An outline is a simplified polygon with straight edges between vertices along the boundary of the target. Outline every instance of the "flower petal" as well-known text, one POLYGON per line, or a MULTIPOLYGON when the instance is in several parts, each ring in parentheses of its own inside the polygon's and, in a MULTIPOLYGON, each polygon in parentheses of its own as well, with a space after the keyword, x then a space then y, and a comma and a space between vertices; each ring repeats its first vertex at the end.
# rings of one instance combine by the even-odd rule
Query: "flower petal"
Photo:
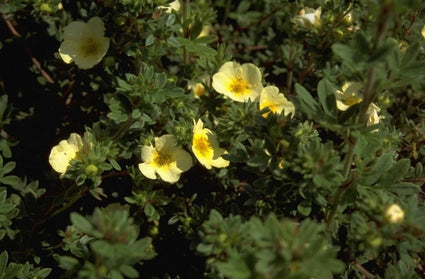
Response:
POLYGON ((84 35, 86 27, 86 23, 79 21, 73 21, 64 28, 64 41, 69 40, 73 40, 77 41, 81 39, 84 35))
POLYGON ((69 40, 62 42, 59 49, 59 53, 63 61, 68 64, 72 62, 74 57, 79 53, 78 45, 75 41, 69 40))
POLYGON ((155 148, 152 146, 143 146, 141 156, 142 160, 147 163, 151 163, 153 160, 155 152, 155 148))
POLYGON ((97 17, 92 17, 87 23, 87 31, 91 36, 92 37, 103 37, 105 29, 103 21, 99 17, 95 16, 97 17))
POLYGON ((160 150, 165 150, 163 151, 172 150, 174 147, 175 149, 175 144, 176 140, 174 136, 172 135, 167 134, 160 137, 155 137, 155 149, 160 150))
POLYGON ((154 167, 150 164, 146 163, 140 163, 138 166, 139 170, 141 171, 143 175, 150 179, 156 179, 156 171, 154 167))
POLYGON ((191 155, 187 152, 180 148, 175 150, 174 151, 172 154, 173 159, 176 161, 176 167, 182 171, 183 172, 189 170, 192 166, 193 163, 191 155))
POLYGON ((178 181, 180 177, 180 175, 182 171, 177 167, 175 163, 156 169, 156 171, 161 178, 163 180, 169 183, 174 183, 178 181))

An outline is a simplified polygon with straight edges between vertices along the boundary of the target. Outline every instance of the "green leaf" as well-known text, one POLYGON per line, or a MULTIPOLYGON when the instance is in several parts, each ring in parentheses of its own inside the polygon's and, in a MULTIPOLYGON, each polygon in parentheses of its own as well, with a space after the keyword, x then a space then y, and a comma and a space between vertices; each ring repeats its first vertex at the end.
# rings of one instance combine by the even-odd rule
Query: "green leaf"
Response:
POLYGON ((155 39, 154 35, 150 34, 152 35, 150 35, 146 38, 145 45, 145 46, 149 46, 153 44, 154 43, 156 38, 155 39))
POLYGON ((144 211, 145 215, 150 218, 154 220, 159 220, 159 214, 155 208, 154 206, 149 203, 145 205, 144 211))
POLYGON ((0 121, 3 120, 4 113, 7 107, 8 95, 3 95, 1 96, 0 97, 0 121))
POLYGON ((301 108, 309 117, 313 117, 317 115, 318 115, 318 108, 319 106, 317 102, 303 86, 297 83, 296 85, 295 83, 295 91, 296 89, 297 96, 300 102, 301 108))
POLYGON ((385 153, 380 156, 370 172, 367 176, 364 182, 367 185, 372 185, 376 182, 377 182, 379 178, 387 172, 391 167, 393 163, 393 154, 389 153, 385 153))
POLYGON ((420 50, 420 44, 417 42, 413 42, 415 43, 410 44, 408 48, 405 52, 401 60, 401 63, 402 67, 409 65, 411 62, 415 62, 420 50))
POLYGON ((422 189, 417 185, 413 183, 407 182, 400 182, 402 183, 398 183, 394 184, 387 188, 387 190, 396 194, 402 197, 404 197, 416 194, 422 189))
POLYGON ((132 267, 128 265, 124 265, 120 266, 120 272, 125 276, 129 278, 139 278, 139 272, 135 269, 132 267))
POLYGON ((185 46, 188 51, 195 54, 195 55, 204 56, 215 56, 217 53, 217 51, 210 47, 200 44, 198 44, 186 38, 177 37, 176 39, 180 44, 185 46))
POLYGON ((70 218, 73 225, 82 232, 86 234, 91 235, 93 234, 93 229, 94 229, 91 223, 85 218, 81 215, 75 212, 73 212, 70 214, 70 218))
POLYGON ((16 176, 12 175, 11 176, 7 176, 0 179, 0 182, 6 185, 14 186, 19 184, 20 182, 20 178, 16 176))
POLYGON ((118 171, 121 171, 121 167, 114 159, 110 159, 109 161, 113 168, 118 171))
POLYGON ((337 110, 336 111, 336 106, 335 89, 331 83, 327 79, 323 79, 319 82, 318 87, 318 95, 320 103, 325 113, 329 116, 333 118, 335 118, 337 110))
POLYGON ((43 268, 35 272, 35 276, 41 278, 45 278, 51 273, 52 269, 53 268, 43 268))
POLYGON ((297 208, 298 212, 302 214, 304 216, 308 216, 311 212, 311 201, 309 200, 304 200, 299 204, 298 204, 297 208))
POLYGON ((7 251, 3 251, 0 255, 0 278, 2 278, 2 276, 4 273, 5 272, 8 261, 8 255, 7 251))
POLYGON ((7 279, 12 279, 16 278, 16 275, 22 270, 23 266, 24 265, 19 264, 11 263, 7 268, 4 274, 3 273, 4 277, 2 278, 7 279))
POLYGON ((0 214, 4 213, 8 213, 9 212, 16 207, 16 205, 8 203, 4 204, 0 204, 0 214))
POLYGON ((400 179, 401 179, 406 175, 409 170, 410 166, 410 160, 406 158, 400 160, 396 162, 386 174, 382 176, 381 177, 379 181, 380 186, 385 187, 391 186, 394 184, 398 183, 400 179))
POLYGON ((377 63, 385 61, 387 59, 388 55, 392 53, 395 47, 397 47, 394 42, 395 41, 389 40, 380 46, 369 58, 367 62, 373 64, 373 63, 377 63))
POLYGON ((251 272, 245 261, 244 261, 240 255, 235 252, 233 252, 230 257, 229 262, 221 263, 218 264, 218 268, 221 273, 227 278, 236 279, 246 279, 251 278, 251 272))
POLYGON ((2 172, 3 170, 3 174, 6 174, 10 172, 16 167, 16 163, 14 162, 9 162, 5 165, 4 166, 2 172))
POLYGON ((110 278, 113 279, 123 279, 123 277, 118 271, 114 270, 112 270, 110 274, 110 278))

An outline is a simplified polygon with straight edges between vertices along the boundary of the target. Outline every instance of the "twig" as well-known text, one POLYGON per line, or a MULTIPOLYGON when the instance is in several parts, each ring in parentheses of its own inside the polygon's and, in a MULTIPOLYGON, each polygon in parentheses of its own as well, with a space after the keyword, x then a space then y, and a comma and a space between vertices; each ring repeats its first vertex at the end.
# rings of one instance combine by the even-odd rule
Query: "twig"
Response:
MULTIPOLYGON (((54 81, 46 71, 42 68, 40 63, 39 62, 32 54, 31 50, 28 48, 26 48, 26 52, 27 54, 31 59, 31 60, 41 74, 49 83, 54 84, 54 81)), ((6 15, 2 13, 1 16, 5 22, 9 29, 12 34, 17 37, 21 38, 21 35, 17 31, 6 15)))
POLYGON ((10 21, 5 14, 2 13, 1 15, 3 19, 8 27, 10 31, 14 36, 21 37, 21 36, 14 27, 10 21))
POLYGON ((377 278, 375 276, 371 273, 361 265, 357 263, 354 264, 354 266, 366 277, 364 278, 371 279, 377 278))
POLYGON ((33 63, 34 64, 41 74, 49 83, 54 84, 54 81, 46 71, 42 68, 40 63, 39 62, 32 54, 30 49, 28 48, 27 47, 26 52, 31 59, 33 63))

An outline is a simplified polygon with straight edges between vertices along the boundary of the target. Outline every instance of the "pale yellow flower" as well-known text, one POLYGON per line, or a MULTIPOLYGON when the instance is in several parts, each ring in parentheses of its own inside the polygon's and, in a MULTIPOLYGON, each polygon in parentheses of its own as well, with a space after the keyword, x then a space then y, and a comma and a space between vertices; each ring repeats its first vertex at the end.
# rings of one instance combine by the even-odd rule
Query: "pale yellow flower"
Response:
POLYGON ((336 90, 336 95, 335 93, 336 100, 336 104, 338 109, 344 111, 348 109, 350 107, 361 102, 362 101, 362 97, 360 93, 358 92, 362 89, 363 85, 361 83, 355 82, 346 82, 342 87, 342 91, 336 90))
POLYGON ((188 82, 188 86, 187 86, 189 90, 193 90, 194 96, 196 98, 201 98, 199 97, 207 94, 207 92, 204 85, 205 83, 206 85, 210 84, 210 78, 208 75, 204 74, 205 75, 202 75, 197 79, 201 81, 202 82, 190 81, 188 82))
POLYGON ((168 4, 168 6, 166 6, 162 5, 157 8, 164 9, 165 9, 165 12, 168 13, 172 13, 173 9, 175 11, 179 11, 181 7, 180 1, 178 0, 176 0, 168 4))
POLYGON ((284 117, 291 113, 291 117, 293 117, 295 113, 295 107, 293 103, 287 100, 284 94, 280 93, 278 88, 274 86, 266 86, 262 91, 260 95, 259 106, 260 110, 261 110, 267 107, 271 110, 263 114, 263 117, 267 117, 270 112, 280 115, 284 110, 284 117))
POLYGON ((192 165, 192 158, 189 153, 183 150, 180 146, 176 146, 176 138, 172 135, 164 135, 160 137, 155 137, 155 146, 150 145, 142 147, 142 153, 141 155, 143 162, 138 165, 139 169, 145 177, 152 179, 157 179, 156 173, 165 181, 170 183, 174 183, 178 181, 182 172, 189 170, 192 165))
POLYGON ((405 213, 404 212, 398 204, 392 204, 386 208, 385 215, 385 217, 389 223, 396 224, 402 222, 404 218, 405 213))
POLYGON ((87 154, 90 150, 90 144, 80 137, 81 136, 73 132, 68 139, 60 141, 58 145, 54 146, 51 150, 49 157, 49 162, 53 169, 57 172, 61 174, 65 173, 72 159, 81 160, 82 154, 87 154))
POLYGON ((91 68, 100 62, 107 52, 110 42, 109 38, 104 37, 104 25, 102 21, 99 17, 93 17, 86 23, 79 21, 74 21, 72 22, 64 28, 64 41, 60 44, 59 53, 62 59, 66 63, 74 62, 80 69, 87 69, 91 68))
POLYGON ((425 38, 425 25, 424 25, 421 31, 421 35, 425 38))
POLYGON ((371 103, 367 111, 368 117, 367 126, 378 124, 380 121, 381 117, 379 116, 380 108, 373 103, 371 103))
POLYGON ((205 86, 201 83, 189 83, 188 88, 193 90, 195 99, 196 98, 200 98, 200 96, 202 96, 206 94, 205 86))
POLYGON ((223 149, 219 148, 216 136, 212 131, 206 128, 203 128, 203 123, 200 118, 197 123, 194 121, 193 135, 192 146, 192 150, 198 161, 208 169, 210 169, 213 167, 221 168, 229 166, 229 161, 225 160, 221 156, 228 153, 223 149))
POLYGON ((212 87, 218 92, 238 102, 247 102, 248 100, 255 101, 260 94, 263 87, 261 82, 262 78, 260 70, 254 65, 250 63, 243 64, 241 65, 235 62, 226 62, 213 77, 212 87))
POLYGON ((200 34, 199 34, 197 38, 204 37, 209 35, 211 30, 211 26, 209 25, 205 25, 205 27, 204 25, 200 34))
POLYGON ((292 22, 296 24, 298 27, 305 28, 309 28, 316 27, 316 28, 320 27, 322 23, 320 18, 321 14, 321 7, 319 7, 319 8, 315 10, 311 8, 308 8, 302 9, 298 15, 292 18, 292 22))
MULTIPOLYGON (((336 104, 338 109, 342 111, 346 110, 350 107, 363 101, 360 91, 363 86, 361 83, 355 82, 346 82, 342 87, 342 91, 336 90, 335 94, 336 98, 336 104)), ((368 117, 367 126, 378 124, 382 117, 379 116, 380 108, 373 103, 371 103, 366 113, 367 113, 368 117)))

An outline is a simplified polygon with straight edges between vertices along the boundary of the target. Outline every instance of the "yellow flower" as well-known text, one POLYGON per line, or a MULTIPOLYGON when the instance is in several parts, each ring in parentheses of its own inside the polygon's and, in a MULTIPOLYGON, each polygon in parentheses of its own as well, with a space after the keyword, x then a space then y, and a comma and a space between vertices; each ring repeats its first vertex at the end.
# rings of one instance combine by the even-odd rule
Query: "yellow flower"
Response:
POLYGON ((389 223, 395 224, 398 223, 402 222, 404 218, 404 212, 398 204, 393 204, 388 207, 387 208, 385 212, 385 217, 389 223))
POLYGON ((201 98, 199 97, 206 94, 205 86, 201 83, 192 83, 194 84, 189 84, 189 89, 192 89, 194 93, 195 98, 201 98))
POLYGON ((248 63, 241 65, 235 62, 226 62, 213 77, 212 85, 215 90, 220 93, 231 98, 233 100, 240 102, 246 102, 249 100, 253 101, 257 99, 263 87, 261 83, 262 78, 260 70, 255 65, 248 63))
POLYGON ((378 114, 380 112, 380 108, 373 103, 371 103, 367 111, 368 117, 367 126, 374 125, 379 123, 381 118, 378 114))
POLYGON ((180 1, 178 0, 176 0, 168 4, 168 6, 164 6, 162 5, 157 8, 164 9, 165 9, 165 12, 168 13, 172 13, 173 9, 175 11, 179 11, 181 6, 180 1))
POLYGON ((64 41, 60 44, 59 53, 62 59, 66 63, 74 62, 80 69, 88 69, 99 63, 107 52, 110 42, 109 38, 104 37, 104 25, 102 21, 99 17, 93 17, 86 23, 78 21, 74 21, 64 28, 64 41))
POLYGON ((69 165, 70 161, 74 159, 81 160, 82 154, 86 154, 90 152, 90 144, 81 138, 81 136, 73 132, 68 139, 60 141, 58 145, 54 146, 51 150, 49 157, 49 162, 53 169, 57 172, 63 175, 66 171, 69 165))
POLYGON ((208 75, 204 74, 205 75, 201 75, 197 80, 201 81, 200 82, 196 81, 189 81, 187 86, 189 90, 193 90, 194 96, 196 98, 200 98, 200 96, 208 94, 207 93, 204 84, 206 85, 210 84, 210 78, 208 75))
POLYGON ((424 25, 421 31, 421 35, 425 38, 425 25, 424 25))
POLYGON ((359 92, 359 90, 364 86, 360 83, 356 82, 346 82, 342 87, 342 92, 338 90, 336 90, 336 95, 335 93, 337 107, 338 109, 344 111, 348 109, 350 107, 361 102, 362 98, 359 92))
POLYGON ((143 162, 138 165, 140 171, 148 178, 153 179, 157 179, 156 173, 165 181, 170 183, 174 183, 178 181, 182 172, 189 170, 192 165, 192 158, 189 153, 185 151, 179 146, 175 146, 176 140, 173 135, 164 135, 160 137, 155 137, 155 146, 143 146, 141 155, 143 162))
POLYGON ((203 122, 199 119, 197 123, 194 121, 193 135, 192 146, 192 150, 199 162, 207 168, 207 169, 211 169, 213 167, 221 168, 229 166, 229 161, 225 160, 220 156, 227 153, 223 148, 219 148, 216 136, 212 131, 206 128, 203 128, 203 122))
MULTIPOLYGON (((342 92, 336 89, 336 103, 339 110, 345 111, 350 107, 361 102, 363 99, 359 92, 363 86, 361 83, 355 82, 346 82, 342 87, 342 92)), ((368 117, 367 126, 378 124, 382 117, 379 116, 380 108, 373 103, 371 103, 366 113, 367 113, 368 117)))
POLYGON ((292 18, 292 22, 296 24, 298 27, 305 28, 310 28, 315 27, 317 28, 321 26, 321 18, 320 20, 321 12, 321 7, 319 7, 319 8, 315 10, 311 8, 308 8, 302 9, 298 15, 292 18))
POLYGON ((263 117, 267 117, 270 112, 280 115, 284 110, 284 117, 291 113, 291 117, 293 117, 295 113, 295 107, 293 103, 287 100, 283 94, 279 93, 279 89, 274 86, 266 86, 262 91, 260 96, 259 105, 260 110, 261 110, 267 107, 271 110, 263 114, 263 117))

